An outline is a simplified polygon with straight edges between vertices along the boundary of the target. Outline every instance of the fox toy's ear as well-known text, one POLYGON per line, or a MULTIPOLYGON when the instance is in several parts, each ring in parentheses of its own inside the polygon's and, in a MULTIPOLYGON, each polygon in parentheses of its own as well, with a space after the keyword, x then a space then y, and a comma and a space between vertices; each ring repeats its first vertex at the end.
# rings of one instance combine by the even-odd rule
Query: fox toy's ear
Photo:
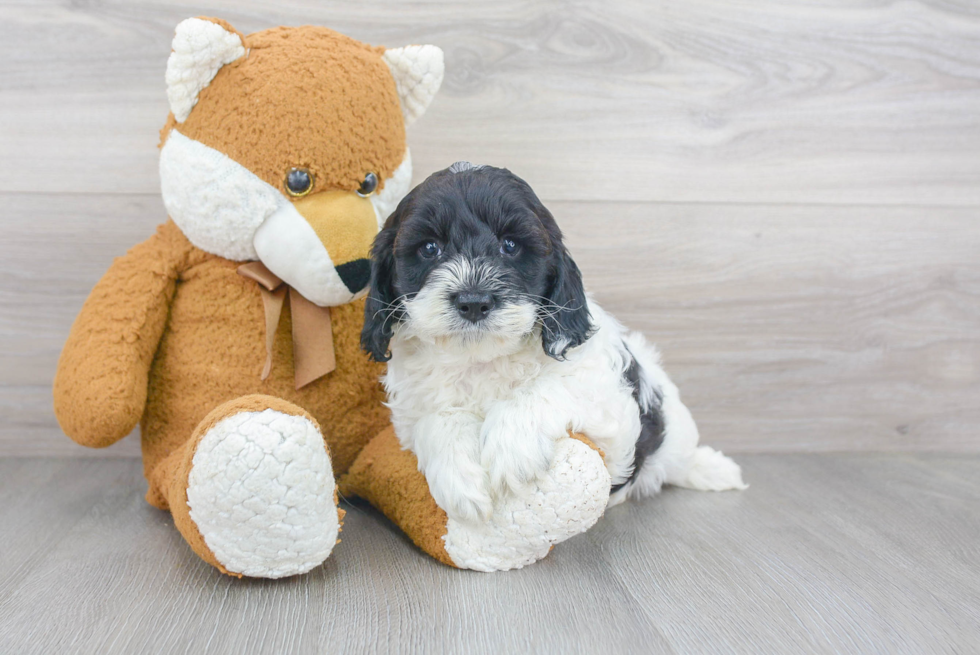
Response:
POLYGON ((442 49, 432 45, 415 45, 385 50, 383 58, 393 75, 406 126, 410 124, 424 113, 439 89, 444 75, 444 58, 442 49))
POLYGON ((178 124, 186 120, 198 100, 198 94, 210 83, 221 67, 238 59, 246 54, 241 35, 223 21, 205 18, 190 18, 178 24, 172 44, 172 52, 168 61, 166 74, 167 94, 171 110, 178 124))

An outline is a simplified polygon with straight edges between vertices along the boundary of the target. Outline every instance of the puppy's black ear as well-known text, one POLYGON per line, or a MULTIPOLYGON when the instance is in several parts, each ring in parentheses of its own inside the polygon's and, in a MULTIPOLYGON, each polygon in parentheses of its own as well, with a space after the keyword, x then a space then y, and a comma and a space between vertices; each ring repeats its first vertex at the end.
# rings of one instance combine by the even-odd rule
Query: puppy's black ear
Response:
POLYGON ((564 359, 567 351, 585 342, 594 331, 587 305, 585 292, 580 271, 560 240, 560 231, 557 239, 553 237, 552 271, 546 296, 549 301, 540 308, 543 348, 548 355, 560 361, 564 359))
POLYGON ((394 278, 394 243, 397 232, 397 220, 389 220, 385 227, 376 237, 371 252, 371 273, 369 291, 365 306, 365 317, 361 337, 361 347, 375 362, 386 362, 391 358, 388 350, 394 324, 400 320, 400 308, 394 306, 395 294, 393 286, 394 278))

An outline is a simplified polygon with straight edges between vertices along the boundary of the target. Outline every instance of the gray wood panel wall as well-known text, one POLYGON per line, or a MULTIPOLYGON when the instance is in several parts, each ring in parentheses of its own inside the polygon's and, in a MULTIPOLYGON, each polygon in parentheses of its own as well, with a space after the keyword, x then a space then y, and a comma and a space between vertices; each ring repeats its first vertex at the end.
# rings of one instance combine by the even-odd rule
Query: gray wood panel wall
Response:
POLYGON ((980 5, 969 0, 821 0, 793 3, 718 0, 579 2, 199 2, 98 1, 82 3, 9 0, 0 4, 0 409, 0 454, 133 455, 139 446, 132 438, 107 451, 85 452, 62 436, 50 409, 50 384, 60 347, 87 292, 110 263, 165 218, 157 175, 157 133, 167 114, 163 75, 175 23, 191 15, 218 15, 246 32, 281 24, 321 23, 373 44, 435 43, 446 51, 447 77, 440 97, 409 133, 418 179, 458 159, 507 166, 528 180, 555 213, 596 297, 623 320, 661 345, 666 363, 700 422, 705 439, 728 451, 933 450, 980 451, 980 37, 980 5))

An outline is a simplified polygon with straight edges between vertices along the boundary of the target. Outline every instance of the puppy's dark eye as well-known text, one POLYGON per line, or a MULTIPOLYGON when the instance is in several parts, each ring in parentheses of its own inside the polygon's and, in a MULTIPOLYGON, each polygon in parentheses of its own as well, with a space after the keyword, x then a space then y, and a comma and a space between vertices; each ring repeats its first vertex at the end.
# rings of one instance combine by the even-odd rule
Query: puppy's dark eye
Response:
POLYGON ((299 197, 304 196, 309 193, 313 186, 313 176, 307 169, 294 167, 288 171, 284 182, 284 186, 289 194, 294 197, 299 197))
POLYGON ((373 193, 377 188, 379 181, 375 173, 370 172, 365 175, 365 177, 356 193, 362 197, 366 197, 373 193))
POLYGON ((514 240, 509 238, 506 238, 501 241, 500 250, 501 254, 510 255, 516 254, 519 248, 518 244, 514 240))
POLYGON ((432 259, 438 257, 442 252, 441 247, 434 241, 429 241, 420 246, 419 251, 420 256, 425 259, 432 259))

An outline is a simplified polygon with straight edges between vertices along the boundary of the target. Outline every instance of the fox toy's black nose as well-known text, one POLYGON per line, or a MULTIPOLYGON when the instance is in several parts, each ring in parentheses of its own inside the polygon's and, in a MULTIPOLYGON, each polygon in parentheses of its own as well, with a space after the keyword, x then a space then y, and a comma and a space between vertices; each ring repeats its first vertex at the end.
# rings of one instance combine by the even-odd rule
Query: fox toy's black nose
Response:
POLYGON ((461 317, 471 322, 476 323, 486 318, 494 307, 495 303, 493 297, 487 293, 460 293, 455 298, 453 302, 461 317))
POLYGON ((370 261, 364 258, 360 258, 336 266, 336 271, 344 284, 351 293, 356 294, 365 288, 370 280, 370 261))

